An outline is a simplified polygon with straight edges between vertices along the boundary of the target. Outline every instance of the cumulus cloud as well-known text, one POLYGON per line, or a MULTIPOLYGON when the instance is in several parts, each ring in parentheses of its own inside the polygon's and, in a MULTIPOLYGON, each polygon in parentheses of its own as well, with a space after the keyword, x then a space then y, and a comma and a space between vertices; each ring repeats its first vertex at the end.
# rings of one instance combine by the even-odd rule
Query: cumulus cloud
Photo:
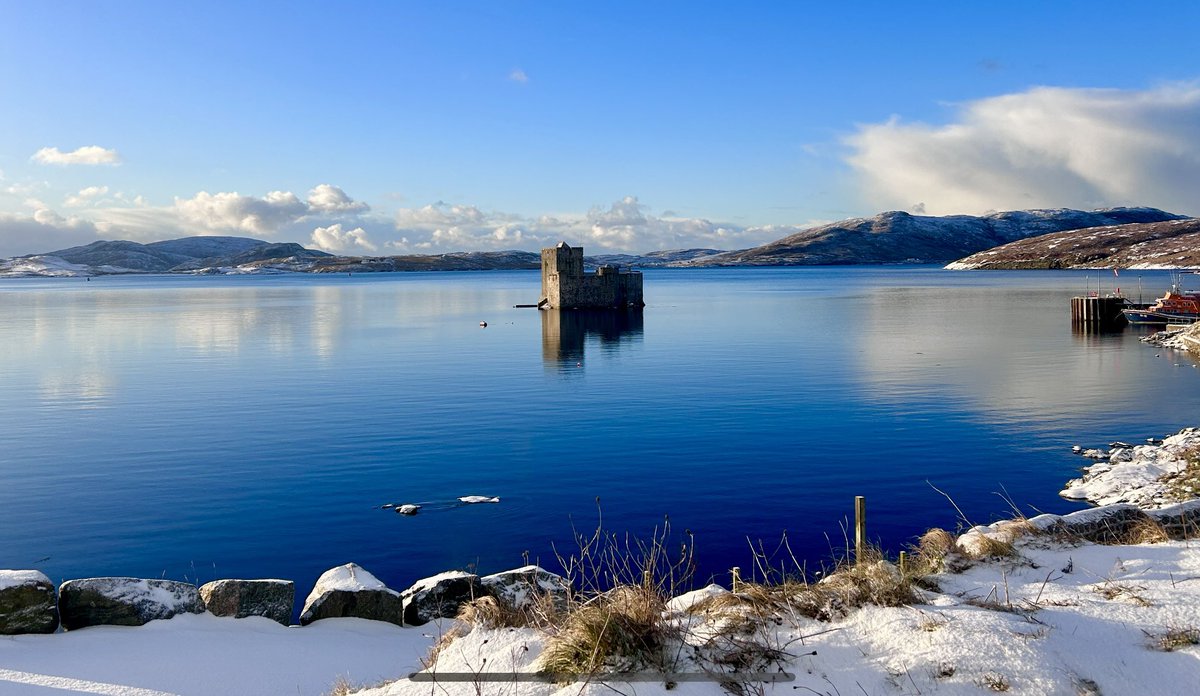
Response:
POLYGON ((920 202, 930 214, 977 213, 994 210, 1046 207, 1093 208, 1120 205, 1150 205, 1185 214, 1200 214, 1195 192, 1200 185, 1200 84, 1182 84, 1144 90, 1038 88, 963 104, 955 122, 943 125, 901 122, 899 118, 862 127, 846 141, 853 151, 848 159, 870 204, 878 208, 910 208, 920 202))
POLYGON ((56 147, 43 147, 32 156, 32 160, 43 164, 64 165, 117 165, 121 163, 121 159, 116 149, 108 149, 93 145, 91 146, 84 146, 70 152, 62 152, 56 147))
POLYGON ((654 216, 636 197, 630 196, 614 202, 607 207, 597 206, 582 214, 562 214, 531 217, 499 212, 490 212, 471 205, 449 205, 441 202, 419 208, 406 208, 398 211, 394 220, 401 239, 388 242, 387 246, 398 251, 415 252, 449 251, 467 249, 534 249, 564 240, 599 251, 641 252, 662 249, 688 247, 736 248, 756 245, 782 237, 777 228, 763 227, 746 228, 697 218, 654 216))
POLYGON ((515 68, 509 74, 509 79, 514 82, 524 84, 529 82, 529 77, 521 68, 515 68))
POLYGON ((352 200, 340 187, 328 184, 321 184, 311 189, 306 200, 311 212, 330 213, 357 213, 369 210, 369 206, 364 202, 352 200))
POLYGON ((360 227, 350 230, 343 230, 343 226, 339 223, 324 227, 318 227, 312 232, 311 242, 316 248, 333 253, 358 253, 363 251, 374 252, 379 248, 368 238, 367 233, 360 227))
POLYGON ((330 252, 351 254, 400 253, 435 253, 478 250, 533 250, 565 240, 597 252, 636 252, 689 247, 732 249, 754 246, 794 233, 799 227, 745 227, 698 218, 654 213, 633 195, 577 213, 527 215, 488 210, 475 205, 439 203, 398 209, 390 219, 374 212, 335 186, 324 184, 312 188, 304 199, 289 191, 274 191, 260 197, 231 192, 200 192, 166 206, 150 206, 142 199, 111 192, 101 186, 90 187, 68 197, 68 203, 78 204, 78 216, 63 217, 35 198, 25 199, 31 214, 0 219, 0 244, 6 255, 34 253, 57 247, 44 243, 52 231, 71 234, 73 244, 105 238, 145 242, 203 234, 252 236, 275 241, 298 241, 330 252))
POLYGON ((100 198, 108 194, 109 190, 108 186, 91 186, 80 190, 75 194, 67 196, 64 203, 67 207, 82 207, 90 205, 100 198))
POLYGON ((189 199, 175 198, 174 208, 184 221, 211 230, 224 230, 266 235, 307 214, 308 206, 292 192, 272 191, 262 198, 241 195, 235 192, 210 193, 202 191, 189 199))

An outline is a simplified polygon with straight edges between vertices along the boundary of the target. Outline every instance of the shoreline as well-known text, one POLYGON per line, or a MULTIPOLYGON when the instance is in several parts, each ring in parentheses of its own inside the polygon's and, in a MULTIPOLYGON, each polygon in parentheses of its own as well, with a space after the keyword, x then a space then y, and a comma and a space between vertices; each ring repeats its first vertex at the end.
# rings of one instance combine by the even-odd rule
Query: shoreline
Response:
MULTIPOLYGON (((1139 679, 1157 678, 1165 684, 1194 683, 1200 676, 1200 661, 1178 662, 1200 654, 1187 631, 1200 626, 1200 581, 1200 560, 1188 541, 1200 525, 1200 499, 1169 504, 1146 483, 1155 471, 1170 471, 1169 458, 1200 444, 1200 428, 1187 428, 1154 444, 1112 447, 1105 458, 1063 489, 1106 496, 1126 485, 1121 497, 1130 499, 1061 515, 1046 515, 970 527, 954 538, 937 571, 915 586, 915 601, 896 606, 854 605, 823 619, 784 614, 754 641, 802 641, 813 654, 783 656, 777 663, 797 680, 776 688, 850 693, 856 684, 866 684, 870 693, 904 683, 925 693, 984 693, 998 690, 1019 693, 1124 693, 1139 679), (1111 637, 1113 644, 1100 646, 1127 667, 1116 671, 1089 658, 1094 646, 1065 632, 1069 627, 1111 637), (987 656, 1011 651, 1013 640, 1025 647, 997 662, 987 656), (1143 470, 1140 479, 1127 474, 1134 467, 1143 470), (1102 490, 1096 482, 1107 476, 1110 484, 1102 490)), ((84 693, 112 693, 133 696, 235 692, 228 679, 259 693, 350 694, 349 687, 395 680, 362 692, 363 696, 427 695, 438 673, 449 675, 435 687, 449 694, 476 693, 481 673, 533 674, 549 638, 535 629, 464 626, 461 621, 438 621, 425 627, 403 627, 357 618, 323 619, 305 627, 283 626, 262 618, 237 619, 185 614, 137 627, 98 626, 57 634, 0 637, 0 682, 14 694, 30 693, 55 684, 84 693), (440 638, 457 629, 462 634, 442 649, 426 679, 404 678, 424 667, 425 654, 440 638), (191 656, 226 664, 229 679, 197 674, 191 656), (260 650, 281 656, 271 669, 236 653, 260 650), (157 666, 139 667, 143 654, 160 654, 157 666), (304 652, 304 666, 283 654, 304 652), (410 657, 395 660, 396 648, 410 657), (475 675, 455 682, 453 674, 475 675)), ((710 586, 671 601, 671 617, 686 617, 688 640, 707 635, 730 614, 691 611, 694 604, 731 594, 727 588, 710 586)), ((579 694, 579 685, 563 687, 539 679, 511 680, 503 692, 523 696, 579 694)), ((701 675, 688 693, 717 696, 725 692, 701 675)), ((638 681, 638 693, 665 696, 666 685, 638 681)), ((599 678, 587 693, 610 688, 599 678)), ((680 664, 681 674, 698 667, 680 664)))

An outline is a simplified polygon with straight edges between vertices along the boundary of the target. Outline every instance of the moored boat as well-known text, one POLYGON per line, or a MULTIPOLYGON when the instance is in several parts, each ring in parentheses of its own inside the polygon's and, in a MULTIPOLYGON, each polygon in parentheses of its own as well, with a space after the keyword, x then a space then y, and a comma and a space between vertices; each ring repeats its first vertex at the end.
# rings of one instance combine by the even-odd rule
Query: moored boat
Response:
POLYGON ((1149 306, 1139 306, 1124 308, 1122 312, 1130 324, 1155 325, 1176 324, 1189 324, 1200 320, 1200 292, 1180 290, 1177 283, 1161 297, 1149 306))

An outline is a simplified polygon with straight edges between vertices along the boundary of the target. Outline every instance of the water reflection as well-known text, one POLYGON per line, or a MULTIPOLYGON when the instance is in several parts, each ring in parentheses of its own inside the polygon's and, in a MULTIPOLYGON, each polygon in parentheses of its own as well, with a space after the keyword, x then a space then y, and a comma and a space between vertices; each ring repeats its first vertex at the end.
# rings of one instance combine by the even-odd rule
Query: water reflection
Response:
MULTIPOLYGON (((861 377, 875 399, 901 401, 921 396, 975 403, 974 409, 1000 420, 1051 422, 1098 406, 1133 409, 1142 390, 1183 375, 1148 366, 1159 352, 1137 341, 1145 333, 1134 329, 1094 332, 1071 326, 1065 292, 1056 290, 1015 290, 997 293, 989 289, 912 288, 870 292, 859 304, 862 311, 861 377)), ((1171 354, 1169 367, 1191 365, 1188 357, 1171 354)))
POLYGON ((589 339, 597 343, 602 352, 613 351, 641 341, 643 336, 643 313, 639 311, 605 310, 548 310, 540 312, 542 325, 542 354, 546 369, 571 373, 582 364, 589 339))

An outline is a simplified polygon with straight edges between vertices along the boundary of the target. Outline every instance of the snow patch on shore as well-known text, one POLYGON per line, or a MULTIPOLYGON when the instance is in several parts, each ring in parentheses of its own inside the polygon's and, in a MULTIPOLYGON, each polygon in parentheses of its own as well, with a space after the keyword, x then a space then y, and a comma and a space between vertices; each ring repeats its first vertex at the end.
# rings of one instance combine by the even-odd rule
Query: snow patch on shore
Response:
POLYGON ((1129 448, 1115 447, 1109 451, 1107 459, 1084 468, 1082 477, 1069 481, 1059 494, 1065 498, 1088 501, 1100 505, 1119 503, 1131 503, 1145 509, 1155 509, 1178 502, 1168 494, 1168 484, 1162 479, 1183 471, 1187 465, 1185 454, 1190 449, 1200 447, 1200 428, 1188 428, 1164 439, 1160 445, 1140 445, 1129 448))

